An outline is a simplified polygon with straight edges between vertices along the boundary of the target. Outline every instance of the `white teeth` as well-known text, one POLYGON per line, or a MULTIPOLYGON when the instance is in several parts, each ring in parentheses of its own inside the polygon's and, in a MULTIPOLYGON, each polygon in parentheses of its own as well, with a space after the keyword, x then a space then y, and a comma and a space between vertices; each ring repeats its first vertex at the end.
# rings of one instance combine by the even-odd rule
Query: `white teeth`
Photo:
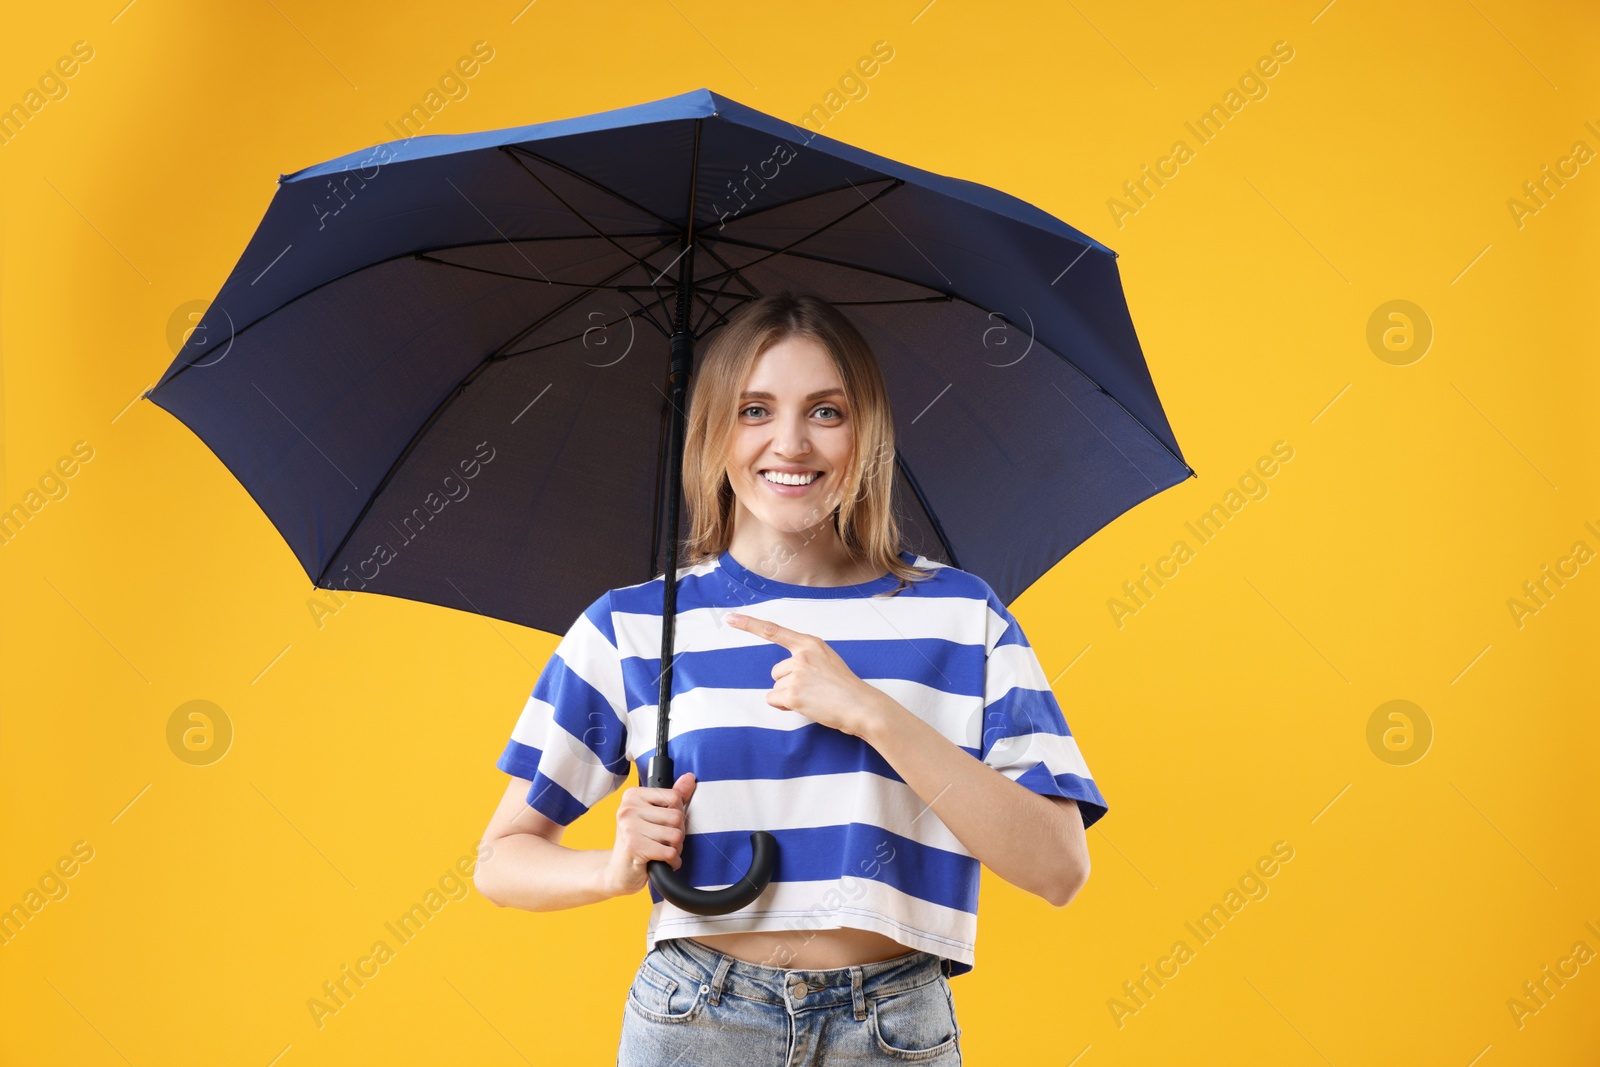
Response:
POLYGON ((806 485, 813 481, 819 476, 817 472, 812 472, 805 474, 791 474, 769 470, 762 473, 767 480, 780 484, 795 486, 806 485))

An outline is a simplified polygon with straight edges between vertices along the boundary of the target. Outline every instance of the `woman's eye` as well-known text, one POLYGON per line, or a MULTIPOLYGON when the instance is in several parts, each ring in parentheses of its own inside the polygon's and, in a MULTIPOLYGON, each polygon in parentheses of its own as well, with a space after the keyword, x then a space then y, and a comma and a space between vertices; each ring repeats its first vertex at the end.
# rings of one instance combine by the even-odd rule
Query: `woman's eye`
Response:
MULTIPOLYGON (((841 417, 843 412, 838 408, 830 405, 824 405, 815 409, 813 413, 833 412, 822 416, 829 419, 841 417)), ((759 413, 763 413, 767 410, 761 405, 750 405, 740 410, 740 416, 760 417, 759 413), (752 411, 759 414, 751 416, 752 411)))

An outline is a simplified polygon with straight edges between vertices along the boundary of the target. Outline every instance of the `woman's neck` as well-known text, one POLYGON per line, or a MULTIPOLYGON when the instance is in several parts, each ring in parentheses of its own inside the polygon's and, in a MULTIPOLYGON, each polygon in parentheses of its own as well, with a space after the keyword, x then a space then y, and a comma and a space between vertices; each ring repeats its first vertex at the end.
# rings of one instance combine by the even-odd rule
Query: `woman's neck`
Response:
POLYGON ((783 533, 740 526, 737 520, 728 550, 738 563, 761 577, 795 585, 827 587, 859 584, 881 576, 869 562, 854 560, 830 522, 813 530, 794 533, 783 533))

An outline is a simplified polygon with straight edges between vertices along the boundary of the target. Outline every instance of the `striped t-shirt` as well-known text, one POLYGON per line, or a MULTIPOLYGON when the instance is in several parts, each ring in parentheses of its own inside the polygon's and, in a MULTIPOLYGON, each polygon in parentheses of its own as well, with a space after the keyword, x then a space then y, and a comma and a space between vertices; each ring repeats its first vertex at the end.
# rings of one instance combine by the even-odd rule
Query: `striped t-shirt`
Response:
MULTIPOLYGON (((733 610, 823 638, 859 678, 885 692, 966 752, 1037 793, 1076 799, 1087 828, 1108 810, 1034 652, 1011 613, 981 577, 904 551, 900 558, 934 574, 887 597, 900 583, 893 573, 855 586, 817 587, 775 581, 748 569, 727 553, 680 569, 669 737, 675 775, 696 776, 679 872, 691 885, 712 890, 735 882, 749 866, 751 831, 769 830, 778 842, 774 874, 766 890, 743 910, 701 917, 666 902, 647 884, 653 903, 646 938, 647 951, 661 939, 735 932, 860 928, 952 960, 951 976, 973 969, 981 864, 876 750, 860 739, 767 703, 774 665, 791 654, 784 647, 728 625, 722 617, 733 610)), ((618 788, 642 782, 654 749, 659 695, 663 576, 603 594, 573 623, 540 676, 496 766, 531 782, 528 804, 565 826, 618 788)))

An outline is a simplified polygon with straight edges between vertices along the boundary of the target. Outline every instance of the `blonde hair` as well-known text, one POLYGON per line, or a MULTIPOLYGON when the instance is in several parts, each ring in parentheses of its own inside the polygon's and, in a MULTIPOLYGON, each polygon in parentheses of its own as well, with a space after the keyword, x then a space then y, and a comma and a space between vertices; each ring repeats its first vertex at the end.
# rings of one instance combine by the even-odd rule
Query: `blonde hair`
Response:
POLYGON ((844 314, 820 297, 782 292, 758 298, 737 309, 713 336, 694 375, 684 444, 683 489, 691 518, 689 534, 682 547, 681 567, 703 563, 727 549, 732 538, 734 494, 726 472, 726 459, 740 409, 738 399, 758 358, 775 344, 794 336, 809 337, 824 349, 837 369, 854 426, 854 446, 850 468, 844 471, 832 525, 853 561, 899 576, 900 584, 890 595, 903 591, 907 582, 924 580, 933 572, 908 565, 899 555, 902 535, 891 504, 894 478, 894 427, 887 391, 878 362, 865 338, 844 314))

